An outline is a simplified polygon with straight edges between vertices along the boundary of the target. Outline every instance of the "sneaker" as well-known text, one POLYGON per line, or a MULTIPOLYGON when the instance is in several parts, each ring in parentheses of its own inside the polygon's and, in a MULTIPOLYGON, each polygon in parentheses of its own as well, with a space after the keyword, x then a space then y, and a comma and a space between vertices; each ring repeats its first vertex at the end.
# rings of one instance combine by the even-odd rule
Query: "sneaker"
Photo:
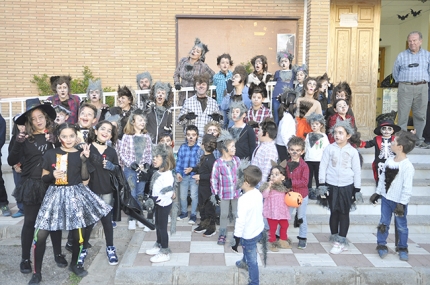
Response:
POLYGON ((416 147, 422 148, 424 149, 428 149, 430 146, 430 145, 424 142, 424 141, 420 141, 416 143, 416 147))
POLYGON ((11 213, 9 208, 8 205, 5 205, 0 207, 0 211, 2 211, 3 216, 11 216, 11 213))
POLYGON ((137 226, 142 229, 145 228, 145 225, 139 221, 137 221, 137 226))
POLYGON ((169 253, 165 254, 160 252, 149 259, 153 263, 165 262, 170 260, 170 255, 169 253))
POLYGON ((238 269, 243 269, 247 271, 249 270, 248 267, 248 265, 242 260, 236 261, 236 267, 240 268, 238 269))
POLYGON ((202 233, 206 232, 206 229, 199 225, 198 227, 193 230, 195 233, 202 233))
POLYGON ((203 237, 211 237, 215 235, 216 233, 216 231, 214 230, 207 230, 203 233, 203 237))
POLYGON ((225 245, 226 240, 226 236, 224 235, 220 235, 217 242, 218 245, 225 245))
POLYGON ((65 249, 70 252, 72 253, 73 251, 73 245, 71 243, 67 242, 65 246, 65 249))
POLYGON ((155 230, 156 229, 152 230, 149 228, 145 226, 144 228, 144 232, 150 232, 155 230))
POLYGON ((340 242, 335 242, 331 250, 330 251, 331 254, 339 254, 344 251, 347 251, 347 249, 345 245, 346 244, 338 243, 340 242))
POLYGON ((69 270, 73 272, 74 273, 79 277, 84 277, 89 273, 82 267, 84 266, 79 264, 69 265, 69 270))
POLYGON ((168 219, 168 223, 172 222, 171 221, 171 216, 169 214, 168 219))
POLYGON ((128 229, 129 230, 136 230, 136 222, 135 220, 131 220, 130 222, 129 220, 128 229))
POLYGON ((31 261, 28 259, 24 259, 26 260, 22 260, 20 264, 20 272, 24 274, 27 274, 32 272, 31 261))
POLYGON ((388 254, 388 248, 384 245, 378 245, 377 248, 378 253, 381 259, 385 258, 388 254))
POLYGON ((160 247, 156 246, 153 247, 153 248, 146 250, 146 254, 149 255, 157 255, 159 253, 160 249, 160 247))
POLYGON ((32 276, 32 277, 28 284, 30 285, 39 284, 40 284, 40 283, 42 279, 41 273, 34 273, 32 276))
POLYGON ((196 215, 191 215, 189 220, 188 223, 189 224, 194 225, 196 222, 196 215))
POLYGON ((109 264, 112 265, 117 265, 118 263, 118 258, 116 254, 116 250, 115 246, 108 246, 106 249, 107 256, 109 264))
POLYGON ((117 223, 114 221, 112 221, 112 227, 115 229, 117 227, 117 223))
POLYGON ((306 239, 299 239, 298 245, 298 249, 306 249, 307 243, 306 239))
POLYGON ((402 261, 408 261, 408 253, 409 252, 405 251, 401 250, 403 251, 399 251, 399 259, 402 261))
POLYGON ((65 257, 65 255, 59 254, 55 256, 55 261, 58 267, 63 268, 67 267, 68 265, 68 263, 64 257, 65 257))
POLYGON ((17 212, 10 217, 15 218, 23 217, 24 215, 24 213, 20 211, 17 212))
POLYGON ((87 255, 87 249, 82 249, 77 261, 78 265, 82 265, 82 267, 85 261, 85 259, 87 255))
POLYGON ((188 217, 188 213, 182 213, 177 217, 177 221, 180 221, 187 218, 188 217))

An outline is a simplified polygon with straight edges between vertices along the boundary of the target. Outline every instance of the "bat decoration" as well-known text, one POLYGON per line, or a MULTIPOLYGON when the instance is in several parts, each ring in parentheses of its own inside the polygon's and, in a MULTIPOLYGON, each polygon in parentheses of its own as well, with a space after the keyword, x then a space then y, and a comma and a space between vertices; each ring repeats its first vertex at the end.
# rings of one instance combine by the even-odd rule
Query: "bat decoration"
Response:
POLYGON ((397 14, 398 18, 402 20, 402 21, 406 19, 408 17, 409 13, 403 16, 397 14))
POLYGON ((410 10, 412 14, 414 18, 415 17, 421 14, 419 13, 423 10, 415 11, 411 9, 410 10))

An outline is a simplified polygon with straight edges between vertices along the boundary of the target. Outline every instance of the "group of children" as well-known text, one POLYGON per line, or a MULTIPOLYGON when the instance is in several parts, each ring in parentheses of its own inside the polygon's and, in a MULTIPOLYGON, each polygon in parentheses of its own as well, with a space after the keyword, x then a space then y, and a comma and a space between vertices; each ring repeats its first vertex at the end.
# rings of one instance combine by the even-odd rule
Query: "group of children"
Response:
MULTIPOLYGON (((83 266, 89 245, 88 241, 94 223, 101 219, 106 238, 106 251, 109 264, 116 265, 118 260, 113 242, 113 231, 121 206, 114 207, 114 200, 119 200, 111 186, 112 176, 122 171, 141 212, 147 208, 149 221, 138 218, 137 225, 142 228, 155 222, 156 244, 146 251, 152 263, 170 261, 169 237, 167 231, 169 216, 176 217, 174 201, 178 195, 180 205, 177 220, 189 219, 188 224, 196 224, 200 212, 200 221, 193 231, 209 238, 217 233, 216 226, 219 218, 218 245, 225 245, 227 238, 227 226, 231 220, 234 226, 232 250, 236 251, 239 243, 248 248, 236 266, 249 270, 251 280, 258 280, 258 269, 256 261, 256 244, 268 231, 270 251, 292 248, 292 242, 288 237, 289 220, 294 219, 294 227, 299 227, 298 248, 305 249, 307 245, 307 226, 306 211, 309 199, 315 199, 330 208, 331 253, 338 254, 347 249, 347 234, 349 227, 349 212, 361 188, 361 168, 359 154, 356 147, 376 147, 379 153, 375 169, 375 180, 379 180, 376 193, 371 198, 372 204, 382 198, 381 220, 378 230, 378 252, 382 259, 388 252, 386 242, 391 216, 394 211, 399 227, 398 251, 402 260, 407 260, 407 239, 406 214, 412 186, 413 167, 405 155, 413 149, 415 139, 412 133, 400 131, 392 121, 380 123, 375 130, 376 138, 368 142, 350 143, 351 136, 357 133, 351 108, 351 90, 346 82, 335 87, 330 99, 327 74, 317 78, 307 77, 306 66, 292 66, 293 56, 287 52, 280 52, 277 59, 281 68, 273 78, 276 82, 271 113, 265 101, 267 93, 265 84, 273 77, 267 70, 267 58, 261 54, 253 58, 254 73, 247 74, 243 66, 238 66, 230 73, 231 58, 227 53, 216 59, 225 78, 214 82, 224 86, 217 86, 217 103, 225 116, 223 125, 212 120, 201 129, 190 123, 185 129, 185 140, 174 157, 172 136, 169 132, 161 133, 157 125, 156 138, 147 132, 148 114, 152 112, 157 120, 169 115, 169 90, 161 83, 152 92, 157 108, 134 109, 132 90, 127 87, 120 88, 122 101, 118 113, 106 111, 104 106, 87 103, 80 104, 76 126, 67 122, 71 113, 70 108, 61 103, 53 107, 47 104, 27 105, 27 112, 15 119, 16 125, 25 125, 25 131, 16 132, 12 149, 8 159, 9 165, 22 165, 21 181, 13 194, 23 206, 25 216, 22 235, 22 252, 21 272, 34 274, 29 284, 38 284, 41 280, 41 267, 47 235, 51 235, 56 263, 60 268, 69 265, 61 253, 61 230, 71 231, 67 247, 72 253, 71 270, 79 276, 86 276, 83 266), (300 194, 300 201, 289 207, 283 200, 290 191, 300 194), (33 242, 34 271, 31 265, 29 253, 33 242), (188 216, 188 191, 191 195, 191 212, 188 216), (76 199, 80 202, 70 205, 76 199), (313 178, 317 189, 313 188, 313 178)), ((90 102, 100 103, 101 86, 90 86, 88 92, 90 102)), ((129 230, 136 229, 135 215, 129 215, 129 230)), ((58 82, 60 90, 70 86, 65 82, 58 82)))

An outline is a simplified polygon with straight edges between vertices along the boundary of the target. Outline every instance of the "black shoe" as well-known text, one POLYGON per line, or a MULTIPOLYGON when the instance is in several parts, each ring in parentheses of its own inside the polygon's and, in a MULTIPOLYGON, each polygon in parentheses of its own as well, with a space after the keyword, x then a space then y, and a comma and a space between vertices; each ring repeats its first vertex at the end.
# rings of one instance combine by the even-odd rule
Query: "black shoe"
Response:
POLYGON ((29 285, 39 284, 41 282, 42 278, 41 273, 34 273, 32 276, 32 277, 28 284, 29 285))
POLYGON ((198 227, 194 229, 194 232, 197 233, 202 233, 206 231, 206 229, 199 225, 198 227))
POLYGON ((89 242, 86 248, 88 249, 93 247, 92 246, 89 242))
POLYGON ((73 245, 71 243, 67 242, 65 246, 65 249, 71 253, 73 252, 73 245))
POLYGON ((83 267, 82 265, 76 264, 75 265, 71 265, 69 266, 69 270, 73 272, 73 273, 79 277, 85 277, 88 273, 83 267))
POLYGON ((22 260, 20 264, 20 269, 21 273, 26 274, 30 273, 32 272, 31 261, 28 259, 24 259, 26 260, 22 260))
POLYGON ((68 263, 65 259, 64 256, 65 255, 59 254, 55 256, 55 261, 58 267, 63 268, 67 267, 68 263))

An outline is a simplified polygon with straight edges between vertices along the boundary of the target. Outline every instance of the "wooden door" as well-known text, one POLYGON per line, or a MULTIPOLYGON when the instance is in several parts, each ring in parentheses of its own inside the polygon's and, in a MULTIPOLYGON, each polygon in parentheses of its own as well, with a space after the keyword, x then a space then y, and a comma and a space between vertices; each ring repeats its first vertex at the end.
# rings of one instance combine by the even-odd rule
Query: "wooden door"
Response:
POLYGON ((376 124, 375 120, 376 114, 376 98, 378 75, 379 42, 381 5, 380 0, 332 0, 330 6, 330 36, 329 59, 329 70, 333 84, 337 84, 341 81, 347 81, 351 87, 353 100, 352 106, 355 116, 356 124, 360 131, 364 140, 373 137, 373 130, 376 124), (347 16, 349 21, 341 21, 341 17, 347 16))

